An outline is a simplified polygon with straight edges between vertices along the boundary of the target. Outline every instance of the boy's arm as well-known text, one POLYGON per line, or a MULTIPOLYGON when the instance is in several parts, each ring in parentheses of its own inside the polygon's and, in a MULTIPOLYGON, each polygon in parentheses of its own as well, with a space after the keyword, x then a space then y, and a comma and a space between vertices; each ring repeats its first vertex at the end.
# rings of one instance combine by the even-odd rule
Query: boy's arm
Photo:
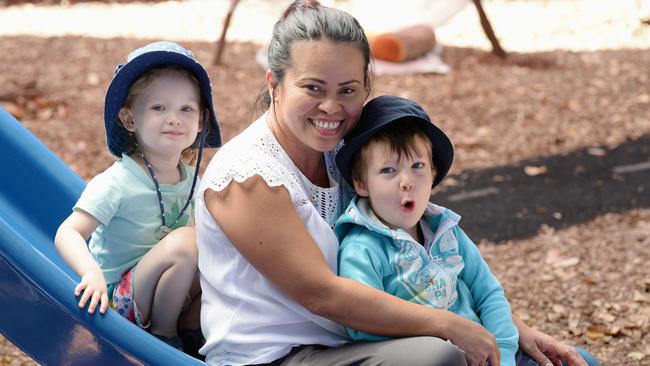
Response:
POLYGON ((86 241, 100 224, 96 218, 82 210, 77 209, 59 226, 55 238, 55 245, 58 251, 64 260, 75 272, 81 276, 81 280, 74 290, 75 296, 79 296, 83 290, 79 305, 82 309, 90 298, 90 304, 87 311, 92 314, 99 302, 100 306, 100 313, 104 314, 108 306, 108 300, 106 283, 102 271, 90 253, 87 247, 86 241))
POLYGON ((501 365, 515 366, 515 354, 518 348, 518 332, 513 320, 510 306, 505 296, 503 288, 497 279, 492 273, 476 246, 459 227, 455 228, 459 244, 459 250, 465 265, 460 277, 468 286, 472 294, 475 304, 475 312, 479 315, 482 325, 495 336, 501 355, 501 365))
MULTIPOLYGON (((355 241, 348 236, 343 239, 340 246, 338 261, 339 276, 352 279, 384 292, 384 288, 382 279, 384 271, 380 254, 376 253, 364 245, 355 241)), ((389 339, 389 337, 375 335, 363 332, 352 328, 346 327, 347 334, 354 340, 367 341, 379 341, 389 339)))

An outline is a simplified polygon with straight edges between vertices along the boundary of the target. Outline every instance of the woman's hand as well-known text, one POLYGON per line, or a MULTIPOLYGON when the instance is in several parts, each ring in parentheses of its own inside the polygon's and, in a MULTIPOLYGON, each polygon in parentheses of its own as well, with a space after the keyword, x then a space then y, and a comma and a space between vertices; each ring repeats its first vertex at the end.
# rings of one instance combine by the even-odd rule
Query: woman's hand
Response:
POLYGON ((468 366, 485 366, 487 361, 491 365, 500 365, 500 352, 495 337, 480 324, 461 317, 457 315, 457 319, 453 319, 448 328, 449 340, 461 349, 465 354, 468 366))
POLYGON ((106 282, 101 271, 97 268, 84 273, 83 274, 80 282, 75 288, 74 292, 75 296, 81 296, 79 303, 79 308, 84 308, 89 299, 90 303, 88 307, 88 313, 93 314, 98 304, 100 305, 99 312, 104 315, 108 307, 108 298, 106 282))
POLYGON ((535 360, 540 366, 561 366, 563 361, 569 366, 589 366, 574 348, 563 343, 550 336, 535 329, 529 327, 520 320, 513 318, 514 321, 519 331, 519 345, 521 350, 535 360))

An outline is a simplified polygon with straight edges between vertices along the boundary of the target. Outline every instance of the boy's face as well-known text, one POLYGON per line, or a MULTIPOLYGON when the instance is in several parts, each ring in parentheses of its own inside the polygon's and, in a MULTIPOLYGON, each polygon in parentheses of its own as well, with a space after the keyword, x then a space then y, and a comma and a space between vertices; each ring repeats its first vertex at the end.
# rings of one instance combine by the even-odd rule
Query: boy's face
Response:
POLYGON ((367 162, 365 172, 366 180, 365 184, 355 180, 354 184, 357 194, 364 197, 368 197, 373 211, 383 223, 394 229, 401 228, 410 233, 413 237, 417 239, 417 223, 423 215, 429 199, 434 176, 434 169, 425 140, 420 136, 415 136, 412 157, 401 156, 397 153, 392 152, 388 144, 383 142, 371 142, 367 149, 367 162))

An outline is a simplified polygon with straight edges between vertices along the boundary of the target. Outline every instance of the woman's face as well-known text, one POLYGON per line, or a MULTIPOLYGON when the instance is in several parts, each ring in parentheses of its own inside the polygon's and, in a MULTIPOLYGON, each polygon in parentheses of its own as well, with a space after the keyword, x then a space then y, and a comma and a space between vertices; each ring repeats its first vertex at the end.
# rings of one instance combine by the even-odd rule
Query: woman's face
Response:
POLYGON ((286 69, 284 78, 279 84, 267 70, 267 79, 273 98, 271 116, 274 120, 278 140, 285 146, 301 147, 321 152, 333 150, 344 136, 357 122, 367 95, 364 86, 364 70, 365 62, 362 52, 352 45, 345 43, 335 43, 328 40, 306 41, 295 41, 291 46, 292 66, 286 69))

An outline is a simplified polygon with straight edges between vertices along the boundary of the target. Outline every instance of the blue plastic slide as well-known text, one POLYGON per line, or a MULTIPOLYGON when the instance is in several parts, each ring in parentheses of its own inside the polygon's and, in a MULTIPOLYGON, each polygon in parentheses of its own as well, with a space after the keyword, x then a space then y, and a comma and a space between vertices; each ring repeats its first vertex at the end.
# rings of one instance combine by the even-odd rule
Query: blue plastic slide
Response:
POLYGON ((110 309, 105 315, 88 315, 85 309, 79 309, 72 290, 80 279, 60 258, 53 244, 53 239, 58 225, 66 218, 85 185, 83 180, 20 123, 0 107, 0 250, 0 333, 39 363, 49 365, 203 365, 206 364, 170 347, 127 321, 110 309))

